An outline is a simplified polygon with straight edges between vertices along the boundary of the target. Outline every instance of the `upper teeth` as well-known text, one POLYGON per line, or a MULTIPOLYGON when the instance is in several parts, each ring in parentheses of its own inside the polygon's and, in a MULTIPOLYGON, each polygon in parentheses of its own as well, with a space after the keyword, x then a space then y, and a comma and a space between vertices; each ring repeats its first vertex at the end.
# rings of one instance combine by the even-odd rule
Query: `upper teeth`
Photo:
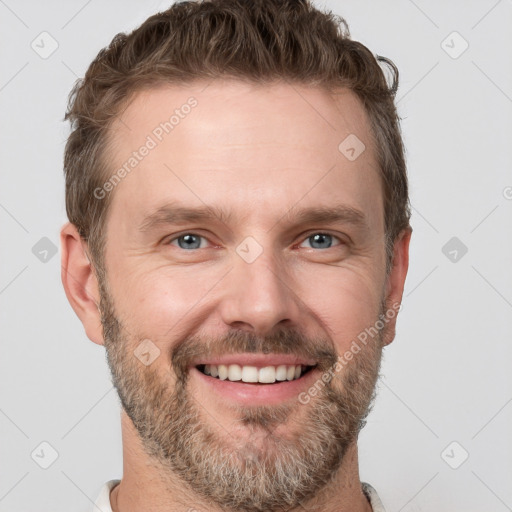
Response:
POLYGON ((204 374, 222 379, 220 380, 241 381, 251 383, 273 383, 276 381, 294 380, 300 377, 302 370, 302 365, 288 365, 270 366, 259 368, 252 366, 241 366, 237 364, 225 365, 207 365, 204 366, 204 374))

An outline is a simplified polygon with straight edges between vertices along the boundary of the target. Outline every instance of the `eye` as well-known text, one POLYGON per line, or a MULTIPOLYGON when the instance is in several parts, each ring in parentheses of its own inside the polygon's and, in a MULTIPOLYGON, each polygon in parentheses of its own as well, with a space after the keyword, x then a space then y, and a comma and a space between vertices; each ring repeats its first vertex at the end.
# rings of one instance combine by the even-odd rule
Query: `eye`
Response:
POLYGON ((185 250, 196 249, 202 248, 200 239, 207 240, 206 238, 197 234, 193 233, 185 233, 168 241, 167 244, 174 245, 173 242, 176 241, 178 242, 178 247, 185 250))
MULTIPOLYGON (((191 250, 205 248, 205 246, 201 244, 201 240, 208 242, 207 238, 192 232, 188 232, 175 237, 166 242, 167 245, 177 245, 180 249, 187 250, 191 250)), ((316 232, 307 237, 302 243, 309 242, 313 249, 328 249, 334 246, 339 246, 345 244, 339 237, 326 233, 320 232, 316 232), (337 240, 339 242, 333 245, 333 240, 337 240)))
POLYGON ((305 239, 303 243, 309 240, 314 249, 328 249, 333 246, 332 241, 334 239, 338 240, 340 243, 335 245, 342 245, 343 241, 339 238, 333 235, 326 233, 318 232, 309 236, 305 239))

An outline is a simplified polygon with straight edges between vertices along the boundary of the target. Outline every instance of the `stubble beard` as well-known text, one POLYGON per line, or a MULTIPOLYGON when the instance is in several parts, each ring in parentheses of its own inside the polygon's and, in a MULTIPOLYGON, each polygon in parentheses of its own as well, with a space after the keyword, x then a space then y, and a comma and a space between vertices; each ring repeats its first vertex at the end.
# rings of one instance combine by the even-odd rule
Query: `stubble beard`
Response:
MULTIPOLYGON (((383 331, 373 338, 328 382, 319 386, 318 394, 305 406, 298 402, 273 406, 238 407, 237 428, 244 427, 245 435, 239 436, 239 432, 224 430, 215 423, 197 400, 189 394, 187 363, 194 354, 205 354, 208 343, 196 338, 183 341, 169 356, 168 379, 153 367, 143 365, 132 353, 141 339, 131 339, 115 312, 106 282, 100 282, 100 307, 107 360, 121 403, 139 435, 144 449, 161 474, 163 483, 168 482, 170 493, 178 478, 197 496, 221 510, 255 512, 281 511, 296 507, 312 498, 335 477, 351 444, 356 440, 375 399, 375 386, 380 368, 383 331), (302 411, 300 425, 294 423, 294 411, 307 406, 307 412, 302 411), (275 433, 286 423, 290 425, 287 436, 275 433)), ((221 345, 236 351, 296 353, 298 347, 304 347, 302 354, 315 355, 323 372, 333 368, 338 358, 333 348, 308 340, 295 331, 284 331, 262 340, 242 331, 234 331, 221 345)), ((384 314, 385 306, 382 302, 380 315, 384 314)))

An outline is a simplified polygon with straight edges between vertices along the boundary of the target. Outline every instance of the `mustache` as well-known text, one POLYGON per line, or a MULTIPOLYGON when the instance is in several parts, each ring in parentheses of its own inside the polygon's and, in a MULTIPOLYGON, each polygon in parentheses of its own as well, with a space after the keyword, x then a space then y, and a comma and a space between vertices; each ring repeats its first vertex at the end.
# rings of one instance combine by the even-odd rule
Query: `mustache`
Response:
POLYGON ((324 371, 335 364, 337 360, 337 354, 332 341, 324 337, 312 338, 307 337, 299 331, 294 329, 282 329, 274 333, 262 337, 250 331, 234 330, 222 336, 194 336, 187 338, 172 349, 170 354, 171 364, 179 380, 184 382, 188 375, 188 368, 194 360, 204 357, 211 357, 244 353, 283 354, 292 354, 309 359, 315 360, 319 369, 324 371))

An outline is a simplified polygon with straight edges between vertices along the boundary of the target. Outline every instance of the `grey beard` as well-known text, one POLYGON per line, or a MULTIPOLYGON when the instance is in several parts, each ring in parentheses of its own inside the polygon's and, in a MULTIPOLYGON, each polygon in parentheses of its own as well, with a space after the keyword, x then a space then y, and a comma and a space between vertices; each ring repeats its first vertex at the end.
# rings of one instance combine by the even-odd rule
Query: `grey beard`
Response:
MULTIPOLYGON (((257 442, 250 442, 252 435, 244 436, 244 442, 227 430, 219 432, 210 427, 207 414, 197 400, 187 393, 188 376, 185 363, 190 355, 185 341, 181 353, 179 346, 170 360, 177 376, 174 390, 152 366, 143 367, 133 355, 133 341, 123 335, 124 329, 114 313, 111 301, 102 294, 102 304, 105 345, 113 383, 117 390, 123 407, 139 435, 145 451, 161 469, 162 479, 170 483, 178 477, 196 495, 222 510, 232 511, 261 512, 288 510, 312 498, 336 476, 348 449, 366 423, 366 418, 373 405, 381 358, 381 335, 371 340, 335 378, 326 384, 308 405, 298 403, 275 406, 239 407, 238 422, 256 436, 257 442), (308 413, 300 425, 293 425, 293 414, 297 407, 309 407, 308 413), (295 428, 287 438, 275 434, 275 429, 287 421, 295 428)), ((239 332, 239 347, 255 352, 263 348, 245 333, 239 332)), ((293 352, 300 343, 284 345, 291 339, 285 336, 277 338, 281 352, 293 352)), ((332 365, 337 357, 328 351, 324 355, 324 369, 332 365)))

